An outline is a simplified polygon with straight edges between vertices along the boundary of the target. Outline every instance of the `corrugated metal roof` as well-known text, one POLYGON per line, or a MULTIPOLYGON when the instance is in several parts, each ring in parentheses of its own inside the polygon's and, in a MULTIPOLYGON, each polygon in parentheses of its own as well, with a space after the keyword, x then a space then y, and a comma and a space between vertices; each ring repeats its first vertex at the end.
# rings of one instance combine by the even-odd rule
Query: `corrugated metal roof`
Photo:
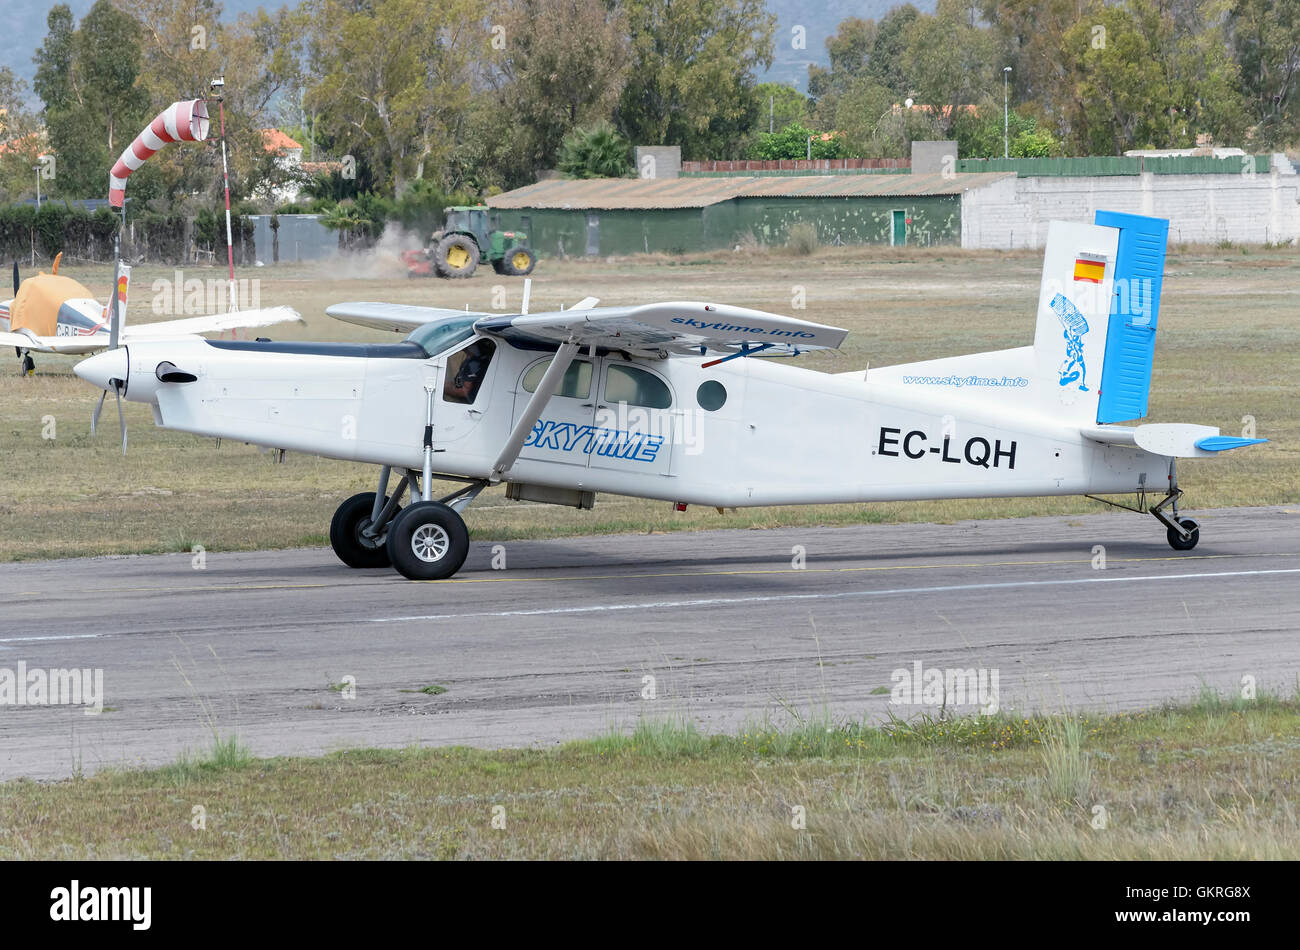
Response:
POLYGON ((1015 175, 1009 172, 985 173, 878 175, 754 176, 660 179, 549 179, 489 198, 486 203, 493 208, 598 209, 660 209, 704 207, 739 197, 768 198, 907 196, 957 194, 1015 175))

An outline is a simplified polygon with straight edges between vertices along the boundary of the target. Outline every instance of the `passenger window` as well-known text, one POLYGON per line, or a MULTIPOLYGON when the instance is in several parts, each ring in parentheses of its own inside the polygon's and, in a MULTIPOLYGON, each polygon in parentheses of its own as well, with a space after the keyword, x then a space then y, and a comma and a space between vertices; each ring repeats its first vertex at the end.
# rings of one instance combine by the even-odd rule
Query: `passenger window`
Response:
POLYGON ((666 383, 657 376, 647 371, 631 366, 615 364, 609 367, 605 385, 605 400, 614 403, 623 403, 657 409, 666 409, 671 407, 672 400, 671 393, 666 383))
MULTIPOLYGON (((589 398, 592 373, 592 364, 587 361, 574 359, 566 371, 556 395, 579 399, 589 398)), ((522 385, 525 391, 532 393, 536 391, 546 370, 553 360, 545 360, 534 365, 525 374, 522 385)))
POLYGON ((490 340, 481 338, 448 358, 443 393, 443 399, 448 402, 464 404, 473 404, 481 387, 495 350, 495 344, 490 340))

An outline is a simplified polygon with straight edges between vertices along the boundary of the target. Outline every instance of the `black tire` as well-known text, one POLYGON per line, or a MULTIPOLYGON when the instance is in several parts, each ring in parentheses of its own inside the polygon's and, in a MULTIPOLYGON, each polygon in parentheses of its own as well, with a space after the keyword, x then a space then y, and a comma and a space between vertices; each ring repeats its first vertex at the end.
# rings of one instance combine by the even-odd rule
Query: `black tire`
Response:
POLYGON ((35 369, 34 361, 30 354, 24 354, 21 363, 21 370, 23 375, 28 376, 33 376, 35 369))
POLYGON ((394 519, 389 528, 386 548, 393 567, 406 578, 414 580, 435 580, 450 577, 460 569, 468 555, 469 537, 465 523, 458 513, 440 502, 422 501, 411 504, 394 519))
POLYGON ((1185 541, 1172 527, 1167 530, 1167 537, 1169 545, 1175 550, 1182 551, 1187 551, 1195 548, 1199 540, 1199 525, 1194 519, 1181 519, 1180 524, 1191 533, 1185 541))
POLYGON ((373 542, 360 533, 370 523, 375 497, 375 492, 365 492, 353 496, 342 503, 334 514, 330 528, 330 540, 332 548, 341 561, 348 566, 356 569, 381 568, 391 566, 386 546, 386 531, 373 542))
POLYGON ((525 245, 517 245, 506 250, 502 259, 502 273, 509 276, 525 276, 531 273, 536 265, 537 259, 535 253, 525 245), (516 258, 523 255, 527 255, 527 262, 524 266, 516 258))
POLYGON ((434 259, 436 273, 445 278, 458 279, 467 278, 473 275, 479 260, 479 250, 475 242, 465 235, 454 233, 441 238, 436 247, 434 259))

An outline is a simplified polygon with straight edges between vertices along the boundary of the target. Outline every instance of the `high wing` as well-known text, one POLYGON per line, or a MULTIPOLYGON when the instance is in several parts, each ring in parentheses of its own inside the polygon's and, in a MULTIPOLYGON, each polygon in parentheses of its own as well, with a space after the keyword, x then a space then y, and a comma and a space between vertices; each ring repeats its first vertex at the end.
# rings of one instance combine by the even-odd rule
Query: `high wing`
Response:
POLYGON ((107 337, 101 334, 85 336, 38 336, 14 332, 0 332, 0 346, 10 346, 26 350, 59 354, 80 355, 91 353, 103 349, 107 346, 107 337))
POLYGON ((763 352, 772 355, 815 349, 838 348, 847 335, 847 330, 771 313, 732 306, 697 302, 668 302, 634 306, 568 310, 529 315, 489 316, 474 324, 477 330, 525 347, 553 349, 566 342, 653 358, 716 353, 763 352))
MULTIPOLYGON (((286 322, 301 322, 303 317, 291 307, 280 306, 258 310, 241 311, 152 323, 127 325, 122 330, 123 341, 161 338, 246 328, 264 327, 286 322)), ((106 345, 101 341, 100 348, 106 345)))
POLYGON ((326 309, 327 315, 339 320, 361 326, 401 333, 408 333, 428 323, 452 317, 472 317, 489 316, 484 312, 373 302, 347 302, 333 305, 326 309))

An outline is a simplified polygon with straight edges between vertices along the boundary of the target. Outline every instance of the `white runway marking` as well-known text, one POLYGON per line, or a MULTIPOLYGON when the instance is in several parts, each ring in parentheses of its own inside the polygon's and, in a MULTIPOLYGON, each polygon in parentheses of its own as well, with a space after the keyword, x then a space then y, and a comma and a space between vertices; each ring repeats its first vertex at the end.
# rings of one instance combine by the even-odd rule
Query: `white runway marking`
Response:
POLYGON ((16 637, 0 638, 0 643, 23 642, 79 639, 100 638, 106 635, 98 634, 73 634, 74 635, 16 637))
POLYGON ((444 620, 470 618, 529 616, 708 606, 720 606, 806 600, 823 600, 877 596, 1086 584, 1199 579, 1300 573, 1299 568, 1225 572, 1214 572, 1126 577, 1097 577, 1051 580, 1002 582, 821 593, 770 595, 649 602, 632 604, 613 604, 555 608, 370 618, 369 622, 379 623, 444 620))

